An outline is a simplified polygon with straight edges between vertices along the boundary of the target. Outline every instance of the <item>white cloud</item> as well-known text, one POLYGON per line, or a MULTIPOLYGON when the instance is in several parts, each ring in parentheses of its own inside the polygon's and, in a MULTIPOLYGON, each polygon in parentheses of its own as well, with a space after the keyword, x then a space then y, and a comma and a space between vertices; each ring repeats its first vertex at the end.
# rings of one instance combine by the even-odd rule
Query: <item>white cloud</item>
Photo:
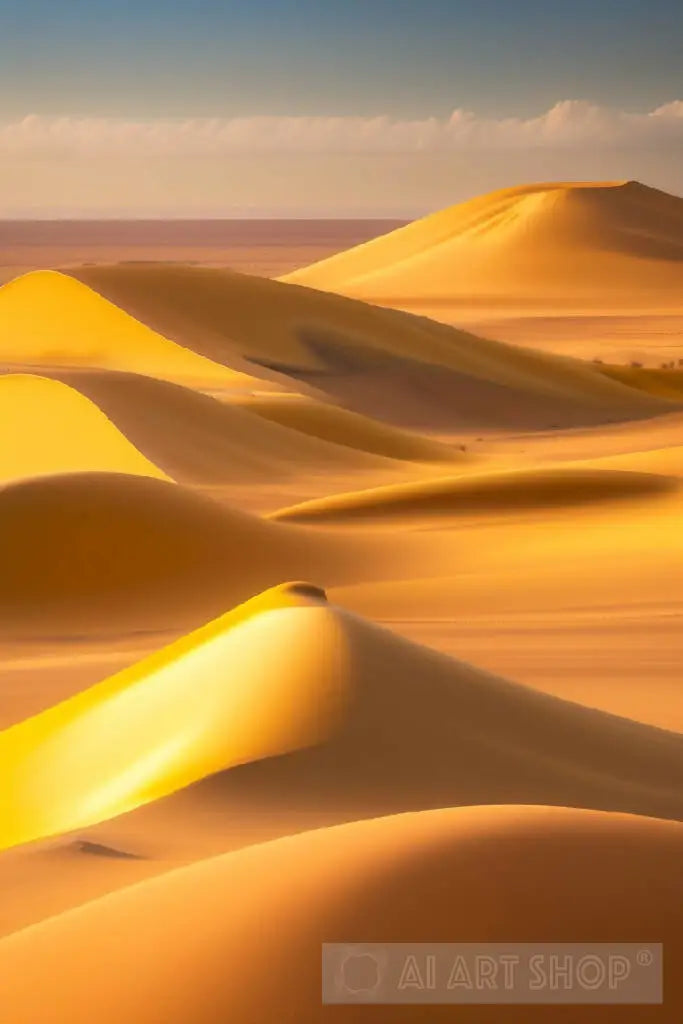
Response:
POLYGON ((131 119, 28 116, 10 123, 0 123, 0 153, 4 156, 86 156, 108 154, 191 156, 245 155, 263 153, 402 153, 574 148, 598 145, 605 148, 653 146, 660 148, 683 144, 683 100, 675 100, 644 114, 599 106, 586 101, 564 100, 539 116, 528 118, 484 118, 457 108, 448 119, 399 120, 386 117, 271 117, 164 119, 131 119))

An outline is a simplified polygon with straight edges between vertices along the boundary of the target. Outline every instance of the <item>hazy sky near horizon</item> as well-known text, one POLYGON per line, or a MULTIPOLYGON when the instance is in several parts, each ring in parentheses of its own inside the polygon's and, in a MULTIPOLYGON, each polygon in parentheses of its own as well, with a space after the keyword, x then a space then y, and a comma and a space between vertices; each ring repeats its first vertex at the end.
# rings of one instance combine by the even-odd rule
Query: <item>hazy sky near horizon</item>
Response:
POLYGON ((97 0, 0 0, 0 216, 414 215, 492 187, 540 178, 644 177, 657 186, 683 192, 683 72, 683 4, 678 0, 381 0, 148 0, 136 5, 97 0))

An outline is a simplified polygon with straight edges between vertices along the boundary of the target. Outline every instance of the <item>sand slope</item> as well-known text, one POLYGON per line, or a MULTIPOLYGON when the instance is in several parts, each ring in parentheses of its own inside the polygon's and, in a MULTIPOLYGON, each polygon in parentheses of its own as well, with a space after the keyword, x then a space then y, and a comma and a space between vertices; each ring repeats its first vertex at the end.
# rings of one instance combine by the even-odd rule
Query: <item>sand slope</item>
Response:
POLYGON ((392 538, 358 537, 271 522, 182 485, 116 473, 74 473, 11 482, 0 489, 0 636, 43 645, 71 640, 132 640, 137 646, 145 636, 159 631, 175 633, 198 626, 229 608, 284 580, 304 577, 326 586, 373 579, 410 576, 420 566, 433 569, 443 558, 429 543, 401 544, 402 564, 396 565, 397 548, 392 538))
POLYGON ((562 803, 683 817, 683 741, 681 737, 550 698, 414 644, 328 604, 319 588, 299 584, 272 590, 101 683, 0 734, 0 763, 9 782, 0 820, 0 842, 4 847, 83 827, 117 815, 222 770, 209 787, 232 828, 243 829, 243 839, 259 816, 288 814, 323 815, 334 820, 459 803, 492 802, 562 803), (244 763, 242 771, 223 770, 244 763))
POLYGON ((7 1024, 34 1024, 47 1005, 54 1024, 133 1021, 143 1024, 208 1024, 228 1018, 238 1024, 264 1024, 283 1019, 309 1024, 350 1015, 354 1021, 424 1021, 425 1008, 369 1006, 343 1010, 321 1007, 321 942, 458 941, 663 941, 665 951, 666 1007, 483 1007, 429 1010, 430 1019, 526 1022, 676 1021, 683 1009, 683 995, 676 964, 681 951, 679 920, 683 826, 657 820, 568 809, 511 806, 467 808, 398 816, 309 833, 213 859, 130 888, 11 936, 0 943, 0 974, 7 1024))
POLYGON ((342 718, 318 746, 231 769, 98 828, 92 838, 111 846, 185 859, 305 829, 388 813, 458 804, 527 802, 584 806, 683 819, 683 737, 541 694, 410 641, 335 607, 337 657, 343 666, 346 706, 342 718))
POLYGON ((600 373, 596 366, 504 345, 420 317, 368 305, 323 292, 220 270, 161 266, 79 268, 77 278, 151 327, 209 358, 259 374, 276 374, 280 380, 295 380, 297 389, 313 387, 347 408, 402 426, 442 429, 462 427, 467 424, 526 427, 573 425, 654 414, 670 407, 665 400, 639 392, 600 373))
POLYGON ((336 639, 338 628, 332 613, 315 599, 315 588, 294 585, 274 590, 238 608, 112 678, 0 734, 0 760, 6 793, 0 811, 0 846, 5 847, 77 828, 121 813, 226 767, 281 753, 311 743, 328 730, 327 720, 340 700, 343 671, 342 647, 336 639))
POLYGON ((7 485, 0 490, 0 561, 3 568, 0 592, 0 615, 4 634, 49 636, 88 634, 91 630, 108 635, 152 629, 171 629, 200 623, 269 586, 289 578, 312 574, 335 561, 304 534, 222 506, 213 500, 171 483, 120 474, 84 473, 46 477, 7 485))
POLYGON ((309 436, 253 414, 249 403, 223 402, 179 384, 130 373, 90 370, 51 370, 52 374, 95 402, 131 441, 178 481, 191 484, 230 484, 267 483, 313 472, 351 470, 380 472, 388 464, 358 449, 309 436))
POLYGON ((75 831, 61 839, 8 852, 0 862, 1 934, 178 864, 301 831, 378 815, 453 804, 534 802, 622 810, 683 818, 683 738, 537 693, 403 639, 364 620, 326 604, 322 592, 301 584, 268 593, 185 639, 0 736, 4 775, 12 779, 2 824, 6 843, 72 827, 75 831), (126 715, 126 743, 121 747, 119 716, 126 715))
POLYGON ((418 434, 396 429, 369 417, 356 414, 338 406, 327 404, 302 395, 289 395, 272 393, 235 399, 233 405, 238 404, 266 420, 291 428, 307 436, 316 437, 335 444, 389 458, 407 461, 448 462, 461 458, 459 450, 418 434))
POLYGON ((99 408, 76 390, 61 382, 27 374, 0 375, 0 481, 53 473, 95 470, 108 471, 163 478, 165 474, 130 443, 99 408))
POLYGON ((462 515, 470 513, 496 513, 591 504, 672 493, 678 489, 677 480, 651 472, 637 472, 623 469, 573 468, 532 470, 498 471, 392 485, 312 500, 276 513, 274 519, 299 522, 342 522, 361 519, 380 521, 395 517, 412 518, 462 515))
POLYGON ((203 386, 237 384, 244 380, 241 375, 208 360, 158 334, 71 277, 52 271, 34 271, 0 287, 0 363, 19 366, 85 366, 133 371, 203 386))
POLYGON ((596 183, 552 183, 513 187, 479 197, 439 212, 338 255, 286 276, 283 280, 406 307, 424 305, 520 303, 566 302, 599 304, 604 307, 617 301, 629 307, 649 305, 679 307, 683 277, 683 199, 631 181, 596 183))

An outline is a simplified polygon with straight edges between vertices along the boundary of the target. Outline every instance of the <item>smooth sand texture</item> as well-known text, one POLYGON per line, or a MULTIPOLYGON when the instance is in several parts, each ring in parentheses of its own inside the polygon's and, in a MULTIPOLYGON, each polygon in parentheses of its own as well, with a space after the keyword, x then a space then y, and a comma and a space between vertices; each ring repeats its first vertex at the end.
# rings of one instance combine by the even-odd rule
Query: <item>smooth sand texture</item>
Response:
MULTIPOLYGON (((633 181, 584 183, 553 183, 518 186, 478 197, 444 210, 289 274, 280 279, 424 314, 483 336, 544 351, 624 366, 635 361, 653 370, 683 358, 683 200, 633 181)), ((659 382, 655 393, 670 394, 667 382, 659 382)))
MULTIPOLYGON (((683 738, 543 695, 413 643, 325 602, 313 587, 296 586, 267 593, 101 684, 0 735, 0 756, 17 792, 18 805, 5 828, 5 845, 21 841, 21 808, 26 808, 25 838, 74 829, 115 815, 233 764, 245 764, 240 772, 225 771, 208 785, 218 828, 240 829, 244 837, 273 817, 308 818, 308 824, 460 803, 554 802, 683 818, 683 738), (98 735, 86 776, 79 768, 59 786, 60 802, 46 804, 46 793, 35 789, 40 759, 51 761, 57 773, 68 749, 72 752, 98 735), (129 722, 125 752, 117 748, 118 730, 112 722, 129 719, 125 707, 135 708, 135 726, 129 722), (186 686, 204 694, 194 723, 184 708, 186 686), (293 737, 289 722, 317 720, 321 730, 293 737), (325 708, 335 701, 341 710, 331 726, 325 708), (83 794, 92 791, 94 804, 88 821, 83 794), (41 810, 63 825, 39 825, 41 810), (72 817, 74 804, 83 817, 72 817)), ((204 798, 200 791, 180 806, 201 808, 204 798)))
MULTIPOLYGON (((379 473, 390 468, 382 459, 365 453, 360 445, 351 450, 348 444, 330 443, 252 414, 250 402, 224 402, 188 387, 142 375, 116 371, 70 370, 50 370, 51 375, 67 383, 97 404, 130 440, 179 482, 204 485, 239 484, 279 480, 312 473, 359 472, 379 473)), ((444 457, 456 458, 456 452, 445 446, 433 445, 444 457)), ((429 451, 430 443, 424 440, 425 450, 429 451)), ((415 438, 416 446, 423 439, 415 438)))
POLYGON ((309 833, 221 857, 130 888, 6 938, 0 946, 0 971, 8 1024, 34 1024, 47 1005, 54 1024, 133 1021, 143 1024, 205 1024, 226 1018, 243 1024, 281 1019, 313 1024, 346 1016, 355 1021, 405 1021, 465 1019, 490 1023, 500 1021, 675 1021, 683 1009, 680 975, 675 970, 681 947, 678 900, 683 827, 674 823, 578 810, 512 806, 468 808, 398 816, 309 833), (509 941, 512 934, 520 942, 551 936, 554 941, 663 941, 665 951, 666 1007, 474 1007, 447 1009, 372 1006, 343 1009, 320 1006, 320 955, 323 941, 509 941))
POLYGON ((676 734, 647 727, 540 694, 414 644, 326 603, 323 593, 311 586, 296 584, 274 589, 125 671, 0 735, 3 772, 12 782, 5 807, 3 843, 77 829, 70 838, 0 857, 0 933, 11 931, 130 882, 209 855, 296 832, 379 815, 456 804, 537 802, 588 806, 683 818, 683 740, 676 734))
POLYGON ((275 583, 301 574, 294 568, 311 569, 321 550, 304 535, 234 510, 229 510, 211 499, 174 484, 120 474, 83 473, 21 481, 0 489, 0 530, 3 571, 0 599, 3 632, 48 637, 93 631, 114 634, 197 623, 275 583))
POLYGON ((286 276, 283 280, 403 307, 452 304, 493 306, 532 303, 596 304, 604 307, 617 302, 626 307, 680 307, 683 282, 683 199, 631 181, 596 183, 556 183, 520 186, 485 195, 431 215, 377 239, 286 276))
POLYGON ((293 585, 273 590, 236 609, 131 668, 0 735, 0 762, 8 796, 3 802, 0 846, 5 847, 82 827, 123 812, 229 766, 274 755, 315 742, 326 729, 326 720, 342 699, 343 650, 334 616, 308 596, 315 588, 293 585))
POLYGON ((380 578, 405 578, 426 565, 433 571, 444 559, 427 538, 400 545, 401 561, 397 564, 397 547, 392 538, 353 537, 273 522, 230 506, 195 489, 173 483, 114 473, 75 473, 15 481, 0 488, 0 556, 4 570, 0 582, 0 624, 5 641, 33 644, 107 638, 118 641, 127 636, 138 644, 141 637, 161 631, 179 632, 197 626, 282 580, 304 577, 319 583, 341 584, 380 578))
POLYGON ((447 431, 467 427, 530 429, 580 425, 655 414, 668 408, 667 400, 643 393, 605 376, 597 366, 503 345, 427 319, 372 306, 335 295, 220 270, 166 266, 87 267, 70 273, 153 329, 175 339, 212 360, 278 381, 289 389, 315 389, 346 408, 404 427, 447 431))
MULTIPOLYGON (((665 1007, 472 1008, 429 1012, 438 1020, 678 1023, 683 792, 683 579, 681 399, 679 372, 584 361, 514 347, 425 318, 311 288, 205 268, 139 264, 27 275, 0 292, 0 563, 0 867, 0 1016, 12 1024, 102 1022, 271 1024, 276 1020, 425 1020, 422 1008, 324 1010, 319 1003, 321 941, 471 939, 665 942, 665 1007)), ((563 302, 583 320, 620 315, 635 332, 668 301, 678 267, 676 201, 631 184, 606 187, 529 186, 469 205, 469 227, 458 227, 462 207, 412 226, 402 238, 427 242, 423 257, 404 263, 414 284, 453 280, 431 262, 468 246, 467 271, 492 293, 472 292, 477 314, 493 320, 515 302, 533 318, 563 302), (446 232, 437 246, 429 224, 446 232)))
POLYGON ((28 374, 0 375, 0 481, 47 474, 97 470, 164 478, 165 473, 135 448, 99 408, 76 390, 60 382, 28 374))
POLYGON ((667 494, 678 489, 677 481, 654 473, 634 472, 615 469, 552 469, 540 471, 519 470, 515 472, 475 473, 465 476, 389 486, 315 500, 275 513, 273 519, 300 522, 327 522, 342 523, 348 520, 408 517, 456 516, 474 512, 505 513, 515 510, 578 506, 650 495, 667 494))
POLYGON ((70 277, 53 271, 37 271, 25 275, 0 287, 0 362, 10 365, 94 367, 134 371, 203 386, 237 384, 241 377, 158 334, 70 277))
POLYGON ((397 429, 366 416, 362 416, 340 407, 326 404, 306 396, 293 394, 264 394, 235 399, 233 404, 238 404, 265 419, 293 429, 309 436, 388 458, 416 462, 437 462, 464 461, 460 453, 460 446, 454 447, 444 445, 418 434, 397 429))

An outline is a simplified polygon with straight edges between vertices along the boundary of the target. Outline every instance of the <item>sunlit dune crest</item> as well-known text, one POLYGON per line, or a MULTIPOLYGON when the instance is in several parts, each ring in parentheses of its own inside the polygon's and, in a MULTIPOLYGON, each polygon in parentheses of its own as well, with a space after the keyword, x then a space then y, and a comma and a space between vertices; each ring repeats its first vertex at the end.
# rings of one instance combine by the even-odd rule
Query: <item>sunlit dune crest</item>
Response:
POLYGON ((98 406, 76 390, 58 381, 27 374, 10 374, 0 377, 0 482, 45 474, 84 471, 108 471, 163 478, 165 474, 130 443, 98 406))
MULTIPOLYGON (((322 942, 502 942, 519 941, 630 942, 661 941, 664 946, 665 1007, 638 1007, 637 1020, 677 1020, 683 1008, 680 974, 675 970, 681 947, 678 897, 683 825, 651 819, 565 808, 514 806, 447 809, 384 818, 306 833, 201 862, 129 888, 10 936, 0 943, 0 974, 8 1024, 34 1024, 47 1004, 53 1024, 117 1024, 123 1020, 149 1024, 211 1024, 221 1018, 240 1024, 268 1024, 285 1014, 299 1024, 314 1024, 338 1018, 337 1008, 321 1006, 320 958, 322 942)), ((623 1019, 629 1008, 590 1005, 578 1007, 518 1006, 465 1008, 471 1019, 553 1022, 560 1018, 590 1024, 623 1019)), ((423 1007, 370 1005, 352 1008, 353 1022, 412 1022, 425 1017, 423 1007)))
POLYGON ((326 731, 341 702, 344 673, 344 644, 334 616, 325 606, 324 594, 312 587, 292 585, 272 590, 98 685, 0 734, 0 759, 6 791, 0 812, 0 843, 5 847, 74 829, 123 812, 228 766, 278 754, 316 741, 326 731))
MULTIPOLYGON (((683 817, 676 777, 681 738, 534 692, 412 643, 327 603, 319 587, 301 583, 272 589, 109 679, 0 734, 0 762, 7 785, 0 821, 0 840, 5 847, 86 826, 127 812, 212 774, 242 764, 247 772, 237 778, 235 815, 249 805, 249 765, 267 757, 270 765, 257 775, 258 807, 276 814, 276 804, 344 819, 352 807, 356 817, 464 802, 554 802, 683 817)), ((225 810, 231 808, 228 771, 225 810)))
POLYGON ((549 183, 520 186, 488 194, 438 212, 384 236, 285 276, 286 281, 407 307, 423 304, 522 302, 599 300, 603 305, 617 298, 628 306, 649 305, 679 307, 683 275, 683 200, 633 181, 599 183, 549 183))
POLYGON ((241 375, 208 360, 157 333, 71 277, 57 272, 40 270, 29 273, 0 287, 0 362, 16 366, 75 366, 127 370, 207 386, 240 382, 241 375))

